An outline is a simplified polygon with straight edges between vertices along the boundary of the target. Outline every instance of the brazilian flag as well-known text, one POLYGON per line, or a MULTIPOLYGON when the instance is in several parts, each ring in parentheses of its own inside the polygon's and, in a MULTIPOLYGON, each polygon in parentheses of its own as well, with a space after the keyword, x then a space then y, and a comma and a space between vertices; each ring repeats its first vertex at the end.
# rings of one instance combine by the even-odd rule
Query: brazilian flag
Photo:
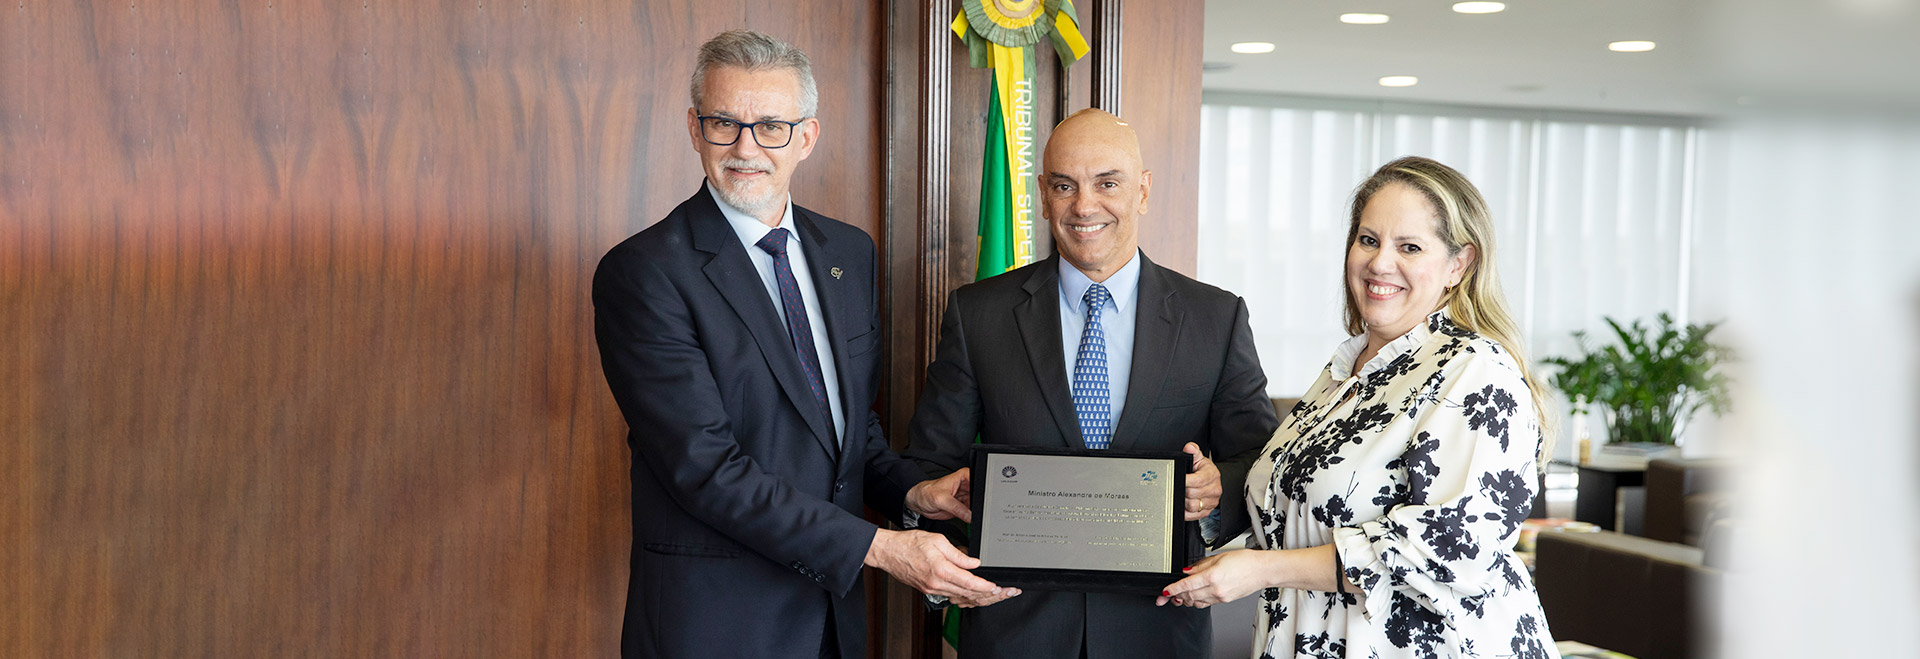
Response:
MULTIPOLYGON (((1014 229, 1014 196, 1011 191, 1009 158, 1004 119, 998 101, 990 104, 980 200, 976 281, 1012 270, 1022 263, 1016 259, 1014 229)), ((1031 236, 1026 236, 1027 251, 1032 252, 1031 236)))

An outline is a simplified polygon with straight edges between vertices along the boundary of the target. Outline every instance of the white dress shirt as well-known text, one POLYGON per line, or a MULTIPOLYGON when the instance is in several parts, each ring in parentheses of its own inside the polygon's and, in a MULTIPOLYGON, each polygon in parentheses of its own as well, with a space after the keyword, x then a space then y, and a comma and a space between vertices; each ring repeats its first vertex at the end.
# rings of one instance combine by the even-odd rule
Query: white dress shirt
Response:
POLYGON ((708 192, 742 243, 762 282, 784 327, 786 320, 775 274, 773 256, 757 246, 758 242, 776 228, 788 229, 787 250, 793 275, 803 301, 821 369, 822 378, 832 412, 831 427, 836 443, 841 441, 841 429, 845 427, 835 361, 818 293, 812 280, 802 236, 794 222, 790 197, 777 227, 770 227, 758 219, 729 205, 716 194, 709 181, 708 192))

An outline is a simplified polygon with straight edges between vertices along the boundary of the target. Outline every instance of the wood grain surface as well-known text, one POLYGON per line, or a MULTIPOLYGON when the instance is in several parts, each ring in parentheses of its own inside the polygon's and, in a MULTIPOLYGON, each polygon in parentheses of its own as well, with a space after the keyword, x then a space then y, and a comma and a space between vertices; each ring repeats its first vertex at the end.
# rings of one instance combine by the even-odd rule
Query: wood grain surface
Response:
POLYGON ((1143 160, 1154 173, 1149 213, 1140 228, 1140 247, 1157 263, 1193 277, 1197 272, 1198 194, 1202 49, 1205 14, 1202 0, 1177 2, 1126 0, 1121 8, 1123 26, 1122 66, 1124 82, 1121 87, 1123 117, 1134 124, 1139 134, 1143 160))
POLYGON ((0 592, 0 657, 606 657, 616 652, 630 538, 624 426, 605 388, 591 334, 590 274, 605 249, 660 217, 694 191, 700 177, 684 126, 687 78, 698 43, 727 27, 747 26, 787 37, 813 56, 822 93, 823 143, 796 178, 797 202, 878 232, 882 3, 461 1, 22 2, 0 9, 0 383, 0 592))

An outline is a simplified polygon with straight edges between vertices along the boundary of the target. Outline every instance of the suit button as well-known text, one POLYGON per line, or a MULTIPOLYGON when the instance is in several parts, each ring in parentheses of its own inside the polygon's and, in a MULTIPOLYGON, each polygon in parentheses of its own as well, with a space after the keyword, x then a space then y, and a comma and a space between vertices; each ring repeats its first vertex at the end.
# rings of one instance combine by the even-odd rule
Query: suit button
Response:
POLYGON ((835 482, 834 488, 834 492, 839 493, 845 488, 846 484, 846 480, 840 480, 835 482))

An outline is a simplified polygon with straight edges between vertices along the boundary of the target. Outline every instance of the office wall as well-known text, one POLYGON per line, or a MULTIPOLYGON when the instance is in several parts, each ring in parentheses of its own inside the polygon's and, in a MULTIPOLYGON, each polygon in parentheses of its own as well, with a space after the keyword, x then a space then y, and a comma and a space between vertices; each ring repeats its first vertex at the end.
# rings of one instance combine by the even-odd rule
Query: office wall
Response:
POLYGON ((1197 235, 1200 182, 1201 74, 1204 3, 1133 0, 1122 5, 1122 116, 1136 125, 1141 138, 1142 157, 1154 177, 1148 218, 1139 229, 1142 247, 1157 263, 1194 277, 1197 271, 1197 235))

